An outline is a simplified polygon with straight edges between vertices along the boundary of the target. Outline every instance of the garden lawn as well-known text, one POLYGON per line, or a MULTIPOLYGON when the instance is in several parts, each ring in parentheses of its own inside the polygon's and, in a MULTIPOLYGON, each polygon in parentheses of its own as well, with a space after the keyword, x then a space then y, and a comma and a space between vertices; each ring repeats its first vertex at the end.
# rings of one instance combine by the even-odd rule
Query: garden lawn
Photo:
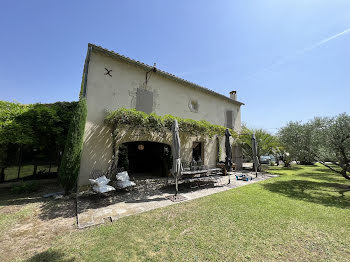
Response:
POLYGON ((31 257, 37 253, 44 252, 56 241, 57 237, 67 232, 73 232, 76 228, 76 211, 75 198, 68 197, 56 200, 49 198, 42 198, 44 194, 61 191, 63 189, 53 180, 41 180, 37 181, 31 181, 0 184, 0 262, 15 261, 31 257))
MULTIPOLYGON (((14 180, 18 178, 18 166, 10 166, 5 169, 5 181, 14 180)), ((21 166, 20 175, 19 177, 22 178, 30 176, 32 176, 34 172, 34 165, 28 164, 30 165, 25 165, 21 166)), ((56 165, 52 165, 50 169, 50 165, 38 165, 37 168, 37 173, 41 172, 39 171, 45 172, 49 172, 49 169, 51 173, 57 172, 57 167, 56 165)))
POLYGON ((58 238, 50 249, 32 257, 29 261, 350 261, 350 192, 348 191, 350 183, 322 166, 295 166, 289 169, 275 167, 270 168, 270 172, 281 176, 258 183, 230 190, 192 201, 186 202, 121 219, 116 222, 67 234, 58 238))

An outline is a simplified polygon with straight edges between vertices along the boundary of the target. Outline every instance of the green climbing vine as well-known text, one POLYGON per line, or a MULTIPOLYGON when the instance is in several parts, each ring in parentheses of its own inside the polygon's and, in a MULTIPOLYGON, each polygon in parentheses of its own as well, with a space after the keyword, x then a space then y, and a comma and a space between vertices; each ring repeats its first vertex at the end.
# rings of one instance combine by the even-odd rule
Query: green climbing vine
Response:
MULTIPOLYGON (((122 108, 108 114, 105 120, 107 124, 111 126, 115 129, 117 127, 129 126, 142 127, 151 130, 155 132, 163 132, 170 131, 173 123, 174 119, 178 120, 180 132, 184 132, 193 135, 197 135, 213 137, 215 135, 224 136, 226 128, 222 126, 212 124, 204 120, 199 121, 191 119, 187 119, 176 117, 171 115, 159 116, 154 113, 149 114, 139 111, 135 109, 130 109, 122 108)), ((237 133, 231 129, 230 130, 233 137, 237 137, 237 133)))

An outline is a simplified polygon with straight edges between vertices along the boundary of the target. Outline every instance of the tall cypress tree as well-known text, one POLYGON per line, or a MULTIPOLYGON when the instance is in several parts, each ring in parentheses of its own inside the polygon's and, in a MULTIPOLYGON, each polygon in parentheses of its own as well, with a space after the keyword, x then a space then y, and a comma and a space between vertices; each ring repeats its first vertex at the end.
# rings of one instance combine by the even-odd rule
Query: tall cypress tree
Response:
POLYGON ((66 194, 70 193, 77 183, 77 178, 79 173, 80 167, 81 153, 82 149, 84 132, 87 113, 87 104, 85 98, 81 98, 76 109, 75 113, 72 118, 69 129, 66 142, 65 149, 63 155, 58 178, 60 183, 64 188, 66 194))

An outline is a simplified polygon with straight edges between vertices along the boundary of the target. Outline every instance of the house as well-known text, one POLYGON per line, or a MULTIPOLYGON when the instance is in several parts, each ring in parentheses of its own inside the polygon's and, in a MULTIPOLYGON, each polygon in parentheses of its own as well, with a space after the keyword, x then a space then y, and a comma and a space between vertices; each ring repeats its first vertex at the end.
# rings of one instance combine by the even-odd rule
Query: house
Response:
MULTIPOLYGON (((228 97, 163 71, 157 68, 129 58, 95 45, 89 44, 84 68, 82 94, 86 98, 88 111, 87 115, 78 184, 83 185, 88 184, 88 179, 92 170, 99 169, 106 171, 111 163, 113 154, 117 155, 115 161, 119 159, 118 155, 121 151, 125 151, 129 167, 133 172, 147 172, 160 175, 159 169, 164 171, 164 166, 159 163, 164 155, 168 154, 171 146, 171 134, 162 135, 146 130, 123 129, 116 132, 118 137, 113 136, 114 132, 105 122, 106 114, 120 108, 133 108, 137 110, 162 116, 169 114, 178 117, 196 120, 205 120, 212 124, 228 127, 239 133, 241 129, 241 107, 243 103, 237 101, 236 91, 232 91, 228 97)), ((187 163, 191 162, 193 158, 202 162, 206 165, 215 166, 218 160, 218 147, 222 151, 224 141, 221 136, 217 139, 204 136, 188 136, 181 139, 181 156, 183 161, 187 163)), ((236 153, 236 161, 241 158, 236 153)), ((221 153, 221 159, 225 156, 221 153)))

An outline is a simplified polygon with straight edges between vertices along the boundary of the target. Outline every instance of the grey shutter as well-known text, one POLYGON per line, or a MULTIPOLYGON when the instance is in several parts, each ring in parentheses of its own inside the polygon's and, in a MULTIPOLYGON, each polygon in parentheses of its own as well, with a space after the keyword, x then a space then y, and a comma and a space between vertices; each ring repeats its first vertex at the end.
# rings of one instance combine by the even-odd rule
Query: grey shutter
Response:
POLYGON ((229 110, 227 110, 226 113, 226 127, 229 128, 233 128, 233 111, 229 110))
POLYGON ((142 111, 148 114, 149 112, 150 114, 153 110, 153 92, 140 88, 137 89, 136 104, 136 110, 142 111))

